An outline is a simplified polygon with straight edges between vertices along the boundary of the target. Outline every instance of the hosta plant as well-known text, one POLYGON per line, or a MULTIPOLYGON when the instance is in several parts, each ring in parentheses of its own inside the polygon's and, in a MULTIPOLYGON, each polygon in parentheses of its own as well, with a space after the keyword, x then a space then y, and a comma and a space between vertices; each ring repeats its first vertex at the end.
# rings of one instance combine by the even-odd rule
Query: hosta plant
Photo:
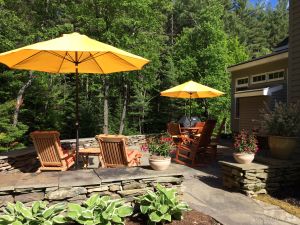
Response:
POLYGON ((164 187, 159 184, 157 184, 156 188, 157 192, 148 191, 145 195, 135 198, 137 202, 140 206, 140 212, 148 216, 148 224, 154 224, 159 223, 170 222, 174 219, 181 220, 182 218, 182 212, 190 210, 189 206, 185 203, 180 201, 178 198, 177 193, 175 189, 167 188, 164 187))
POLYGON ((37 201, 32 204, 32 207, 26 207, 22 202, 16 202, 16 204, 8 203, 5 209, 3 210, 4 214, 0 216, 0 224, 3 225, 9 224, 14 225, 43 225, 62 224, 66 222, 64 218, 60 213, 65 209, 65 205, 62 203, 60 203, 47 207, 48 202, 37 201))
POLYGON ((79 204, 69 203, 68 208, 67 217, 71 220, 75 221, 80 224, 89 225, 103 225, 120 224, 124 224, 124 218, 133 214, 133 208, 128 206, 124 205, 124 201, 121 199, 117 199, 113 200, 108 196, 99 197, 99 195, 92 195, 81 207, 79 204))

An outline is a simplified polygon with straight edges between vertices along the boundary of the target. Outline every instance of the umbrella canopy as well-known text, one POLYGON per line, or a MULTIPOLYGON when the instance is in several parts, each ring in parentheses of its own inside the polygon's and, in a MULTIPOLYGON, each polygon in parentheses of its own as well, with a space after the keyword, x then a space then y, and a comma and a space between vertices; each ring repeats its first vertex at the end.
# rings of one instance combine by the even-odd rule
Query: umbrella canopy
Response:
POLYGON ((126 71, 136 70, 140 70, 149 60, 143 58, 106 44, 100 42, 78 33, 74 33, 70 34, 65 34, 61 37, 47 41, 41 42, 20 48, 0 54, 0 62, 11 68, 18 69, 33 70, 54 73, 75 73, 75 66, 78 65, 78 73, 92 73, 103 74, 126 71))
POLYGON ((224 94, 223 92, 217 90, 201 84, 193 81, 191 81, 193 80, 189 81, 174 87, 161 92, 161 96, 163 96, 175 98, 189 98, 190 100, 190 110, 189 114, 190 120, 190 127, 191 125, 191 99, 194 98, 210 98, 217 97, 224 94))
POLYGON ((217 90, 201 84, 193 81, 189 81, 174 87, 161 92, 161 96, 171 97, 176 98, 208 98, 217 97, 224 94, 223 92, 217 90))
POLYGON ((77 33, 70 34, 65 34, 61 37, 47 41, 41 42, 6 52, 0 54, 0 62, 11 68, 17 69, 33 70, 54 73, 76 73, 76 139, 76 167, 78 167, 79 135, 79 118, 78 107, 79 101, 78 92, 79 86, 78 77, 78 73, 89 73, 106 74, 116 72, 122 72, 142 69, 144 65, 148 63, 149 60, 114 47, 92 39, 84 35, 77 33))

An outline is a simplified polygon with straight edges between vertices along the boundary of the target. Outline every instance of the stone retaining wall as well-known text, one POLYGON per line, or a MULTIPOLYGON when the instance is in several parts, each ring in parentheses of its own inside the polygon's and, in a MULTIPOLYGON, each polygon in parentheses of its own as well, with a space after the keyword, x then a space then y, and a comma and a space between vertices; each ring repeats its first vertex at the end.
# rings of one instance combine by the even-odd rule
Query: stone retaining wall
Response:
POLYGON ((0 208, 5 206, 7 202, 12 202, 21 201, 27 205, 31 205, 33 201, 42 200, 48 201, 52 204, 59 202, 69 202, 80 203, 85 200, 93 194, 97 193, 101 196, 108 195, 114 198, 124 198, 126 202, 133 202, 133 197, 144 194, 148 190, 153 190, 156 184, 159 183, 167 187, 172 187, 177 189, 181 195, 181 184, 183 180, 183 175, 177 171, 176 164, 174 169, 172 167, 167 171, 156 171, 149 169, 145 169, 137 167, 133 168, 108 169, 85 170, 61 172, 46 172, 39 174, 30 174, 24 175, 20 174, 0 175, 0 179, 4 183, 0 183, 0 208))
MULTIPOLYGON (((138 145, 142 143, 145 143, 148 138, 157 137, 161 134, 148 134, 146 135, 134 135, 126 136, 128 140, 127 144, 129 145, 127 146, 134 146, 138 145)), ((81 148, 84 144, 88 144, 92 147, 96 147, 99 146, 98 143, 94 137, 90 137, 92 138, 83 138, 79 139, 79 144, 81 148)), ((67 139, 65 140, 61 140, 62 145, 67 144, 74 144, 76 143, 76 139, 67 139)))
MULTIPOLYGON (((24 149, 16 150, 5 153, 1 153, 0 158, 0 174, 3 173, 7 174, 10 173, 20 173, 18 172, 29 173, 36 172, 40 165, 35 149, 32 147, 28 147, 30 148, 24 149)), ((128 140, 128 146, 138 146, 142 143, 145 143, 147 138, 152 137, 159 136, 155 134, 150 135, 137 135, 127 136, 128 140)), ((97 147, 99 146, 95 138, 83 138, 79 140, 81 148, 85 143, 92 147, 97 147)), ((76 140, 74 139, 70 139, 68 140, 61 140, 62 145, 68 145, 75 144, 76 140)))
POLYGON ((275 192, 287 186, 291 186, 297 184, 300 180, 300 162, 291 161, 287 161, 272 159, 261 158, 257 160, 261 161, 260 162, 248 164, 241 164, 230 162, 220 161, 223 179, 223 186, 230 189, 242 192, 249 196, 254 196, 259 194, 263 194, 275 192))
POLYGON ((36 151, 32 148, 31 148, 23 150, 19 150, 13 153, 13 152, 0 156, 0 174, 3 173, 7 174, 16 173, 27 173, 36 172, 39 167, 40 167, 40 163, 37 157, 36 151))

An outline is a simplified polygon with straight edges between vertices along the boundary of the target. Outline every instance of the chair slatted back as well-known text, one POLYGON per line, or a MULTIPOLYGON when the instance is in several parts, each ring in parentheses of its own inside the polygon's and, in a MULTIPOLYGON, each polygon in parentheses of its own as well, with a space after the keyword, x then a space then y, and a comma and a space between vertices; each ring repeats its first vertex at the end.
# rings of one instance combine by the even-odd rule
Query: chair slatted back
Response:
POLYGON ((177 123, 171 122, 167 124, 167 130, 170 135, 180 135, 181 133, 180 125, 177 123))
POLYGON ((201 134, 204 126, 205 124, 205 122, 197 122, 195 125, 195 127, 199 127, 199 130, 197 130, 196 134, 201 134))
POLYGON ((196 137, 195 140, 197 141, 193 142, 192 147, 194 149, 198 149, 202 147, 207 147, 210 143, 212 134, 216 124, 216 121, 210 119, 206 121, 203 127, 200 137, 196 137))
POLYGON ((105 165, 105 167, 117 167, 128 166, 127 156, 126 151, 126 144, 125 139, 123 136, 119 137, 118 136, 114 137, 112 136, 98 135, 97 138, 100 147, 100 151, 103 158, 103 161, 105 165))
POLYGON ((39 158, 40 162, 42 166, 62 166, 62 163, 61 158, 63 154, 61 149, 59 137, 59 132, 55 131, 35 131, 30 134, 30 136, 32 139, 39 158))

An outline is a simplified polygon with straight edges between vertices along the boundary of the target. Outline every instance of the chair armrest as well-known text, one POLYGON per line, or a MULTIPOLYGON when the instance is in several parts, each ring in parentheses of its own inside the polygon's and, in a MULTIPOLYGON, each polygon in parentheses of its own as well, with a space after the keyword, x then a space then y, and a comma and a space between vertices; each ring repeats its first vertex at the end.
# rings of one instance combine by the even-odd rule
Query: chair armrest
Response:
POLYGON ((138 152, 137 150, 127 149, 126 148, 127 160, 129 162, 130 162, 135 159, 137 158, 141 158, 142 157, 142 153, 138 152))
POLYGON ((63 156, 59 159, 64 159, 71 156, 71 157, 75 156, 76 152, 76 150, 62 150, 63 154, 63 156))

